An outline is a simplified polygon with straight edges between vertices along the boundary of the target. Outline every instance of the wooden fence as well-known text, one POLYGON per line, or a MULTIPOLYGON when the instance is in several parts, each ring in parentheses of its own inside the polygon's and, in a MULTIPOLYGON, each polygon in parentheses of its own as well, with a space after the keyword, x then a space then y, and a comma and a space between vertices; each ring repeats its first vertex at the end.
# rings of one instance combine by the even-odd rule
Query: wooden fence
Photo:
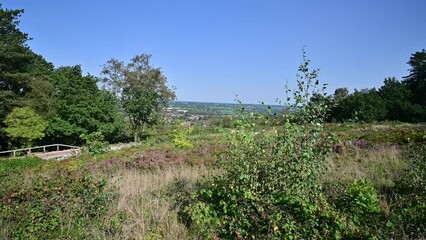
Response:
POLYGON ((15 153, 22 152, 23 152, 27 154, 34 153, 38 153, 42 152, 44 153, 48 152, 65 150, 72 149, 80 149, 80 147, 76 146, 61 144, 50 144, 52 145, 37 146, 37 147, 18 149, 5 151, 1 151, 0 154, 0 156, 8 155, 12 154, 13 157, 16 157, 17 154, 15 153))

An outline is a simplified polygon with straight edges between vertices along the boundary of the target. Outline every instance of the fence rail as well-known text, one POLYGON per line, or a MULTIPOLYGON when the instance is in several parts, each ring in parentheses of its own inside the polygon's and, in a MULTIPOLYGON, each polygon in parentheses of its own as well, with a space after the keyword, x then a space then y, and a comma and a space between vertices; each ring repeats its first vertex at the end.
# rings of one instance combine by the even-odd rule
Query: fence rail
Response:
POLYGON ((53 151, 57 151, 69 149, 80 149, 80 147, 76 146, 69 145, 63 144, 53 144, 49 145, 46 145, 29 148, 17 149, 5 151, 1 151, 0 154, 1 155, 13 153, 13 157, 16 157, 16 153, 19 152, 25 152, 28 154, 32 153, 33 152, 40 152, 34 150, 40 150, 42 149, 45 154, 45 152, 49 152, 48 150, 52 151, 51 148, 56 147, 53 151), (61 148, 62 146, 62 150, 61 148))

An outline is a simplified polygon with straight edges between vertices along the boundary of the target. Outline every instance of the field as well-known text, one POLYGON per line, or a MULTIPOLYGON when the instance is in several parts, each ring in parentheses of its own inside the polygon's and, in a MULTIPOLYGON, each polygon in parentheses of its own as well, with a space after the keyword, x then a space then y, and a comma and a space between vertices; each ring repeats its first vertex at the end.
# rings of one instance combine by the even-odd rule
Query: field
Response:
MULTIPOLYGON (((218 164, 218 160, 229 154, 228 129, 209 126, 193 125, 193 131, 186 136, 192 147, 182 148, 173 143, 174 136, 168 126, 158 127, 151 130, 143 145, 119 151, 106 152, 96 155, 85 154, 76 158, 60 161, 51 160, 43 161, 35 158, 1 159, 0 166, 1 231, 0 239, 152 239, 182 239, 219 238, 220 231, 206 230, 207 224, 203 219, 192 219, 188 209, 195 200, 191 195, 213 182, 213 177, 222 175, 223 171, 218 164), (193 222, 200 221, 202 227, 193 222)), ((354 124, 329 124, 325 126, 327 132, 334 133, 336 143, 327 158, 328 171, 319 179, 324 195, 340 215, 340 223, 347 223, 340 231, 340 236, 356 239, 368 237, 407 239, 425 237, 425 205, 419 201, 422 195, 410 185, 412 174, 412 166, 409 143, 422 142, 426 129, 425 125, 417 125, 389 123, 380 125, 354 124), (342 206, 354 199, 341 199, 349 191, 353 191, 353 197, 362 207, 351 212, 342 206), (356 179, 358 184, 354 191, 353 183, 356 179)), ((280 129, 282 126, 258 126, 257 129, 280 129)), ((237 239, 237 236, 221 234, 222 239, 237 239)), ((277 226, 271 231, 277 233, 285 226, 277 226)))

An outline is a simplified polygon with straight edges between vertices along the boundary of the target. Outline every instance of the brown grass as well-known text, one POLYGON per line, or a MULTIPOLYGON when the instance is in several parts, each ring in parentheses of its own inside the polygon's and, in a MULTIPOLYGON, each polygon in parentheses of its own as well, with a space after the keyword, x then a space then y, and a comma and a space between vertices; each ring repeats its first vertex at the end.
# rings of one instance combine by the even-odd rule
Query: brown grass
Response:
POLYGON ((186 227, 178 220, 177 210, 173 209, 174 201, 170 195, 173 190, 174 183, 178 181, 183 181, 187 184, 194 185, 202 176, 211 175, 213 171, 203 166, 182 166, 178 167, 172 167, 160 170, 149 171, 127 170, 120 171, 113 180, 119 192, 119 197, 117 206, 112 206, 111 212, 118 212, 122 211, 126 214, 127 218, 122 224, 122 233, 119 239, 190 239, 186 227))

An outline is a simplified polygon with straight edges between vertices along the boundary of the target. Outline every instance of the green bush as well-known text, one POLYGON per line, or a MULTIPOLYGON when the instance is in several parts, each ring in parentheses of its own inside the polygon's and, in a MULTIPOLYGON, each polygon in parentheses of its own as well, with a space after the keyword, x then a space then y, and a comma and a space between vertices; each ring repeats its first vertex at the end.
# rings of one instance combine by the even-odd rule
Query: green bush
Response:
POLYGON ((85 146, 88 152, 94 155, 97 155, 104 152, 108 149, 108 145, 109 145, 107 141, 104 141, 104 137, 102 133, 100 132, 92 132, 94 133, 87 134, 83 134, 79 137, 85 141, 85 146))
POLYGON ((379 237, 379 230, 381 223, 385 223, 379 204, 377 192, 371 183, 364 179, 360 180, 356 180, 349 186, 339 204, 339 209, 347 216, 346 220, 348 224, 348 228, 345 234, 346 235, 356 239, 370 239, 379 237))
MULTIPOLYGON (((398 213, 398 219, 406 234, 410 236, 411 239, 423 239, 426 235, 426 143, 419 144, 411 143, 408 153, 408 157, 410 161, 411 167, 407 173, 407 180, 409 187, 410 185, 409 193, 403 197, 403 204, 396 210, 398 213)), ((423 138, 426 139, 426 134, 423 138)))
POLYGON ((44 162, 46 161, 39 158, 33 157, 35 158, 26 158, 6 159, 0 159, 0 177, 5 176, 11 173, 19 172, 25 169, 32 168, 40 165, 44 162))
POLYGON ((175 126, 172 132, 172 139, 174 146, 178 148, 185 149, 192 148, 193 144, 188 140, 189 134, 190 136, 193 131, 193 127, 189 125, 185 125, 185 123, 181 121, 177 120, 179 121, 176 121, 175 126))
POLYGON ((293 95, 293 102, 289 97, 290 110, 285 117, 285 123, 282 129, 273 129, 272 132, 260 129, 256 126, 256 122, 266 122, 270 121, 269 117, 241 111, 240 117, 236 119, 234 125, 236 129, 228 134, 228 152, 220 161, 220 166, 224 173, 213 179, 210 185, 195 192, 183 212, 186 220, 194 230, 205 233, 205 237, 209 238, 217 236, 223 239, 241 238, 246 239, 306 239, 319 238, 334 239, 339 238, 345 224, 332 206, 328 204, 322 195, 319 179, 325 171, 327 154, 331 148, 331 137, 323 131, 323 123, 328 108, 323 101, 309 102, 309 97, 313 94, 318 93, 326 88, 319 88, 319 83, 317 79, 317 70, 309 70, 309 60, 304 56, 304 63, 298 68, 302 75, 297 78, 298 89, 286 92, 293 95))
MULTIPOLYGON (((412 167, 411 170, 412 181, 413 187, 423 193, 424 196, 426 196, 426 143, 422 143, 424 144, 412 144, 411 147, 409 154, 409 159, 410 157, 412 167)), ((426 135, 422 138, 426 140, 426 135)))
POLYGON ((66 171, 59 171, 49 177, 37 176, 32 179, 32 185, 24 188, 20 185, 16 185, 15 189, 12 189, 1 197, 0 214, 0 224, 3 232, 1 237, 9 239, 45 239, 68 238, 75 239, 92 238, 92 229, 103 229, 102 223, 100 220, 106 212, 108 204, 115 196, 112 190, 106 188, 106 179, 95 179, 87 174, 77 174, 66 171))

